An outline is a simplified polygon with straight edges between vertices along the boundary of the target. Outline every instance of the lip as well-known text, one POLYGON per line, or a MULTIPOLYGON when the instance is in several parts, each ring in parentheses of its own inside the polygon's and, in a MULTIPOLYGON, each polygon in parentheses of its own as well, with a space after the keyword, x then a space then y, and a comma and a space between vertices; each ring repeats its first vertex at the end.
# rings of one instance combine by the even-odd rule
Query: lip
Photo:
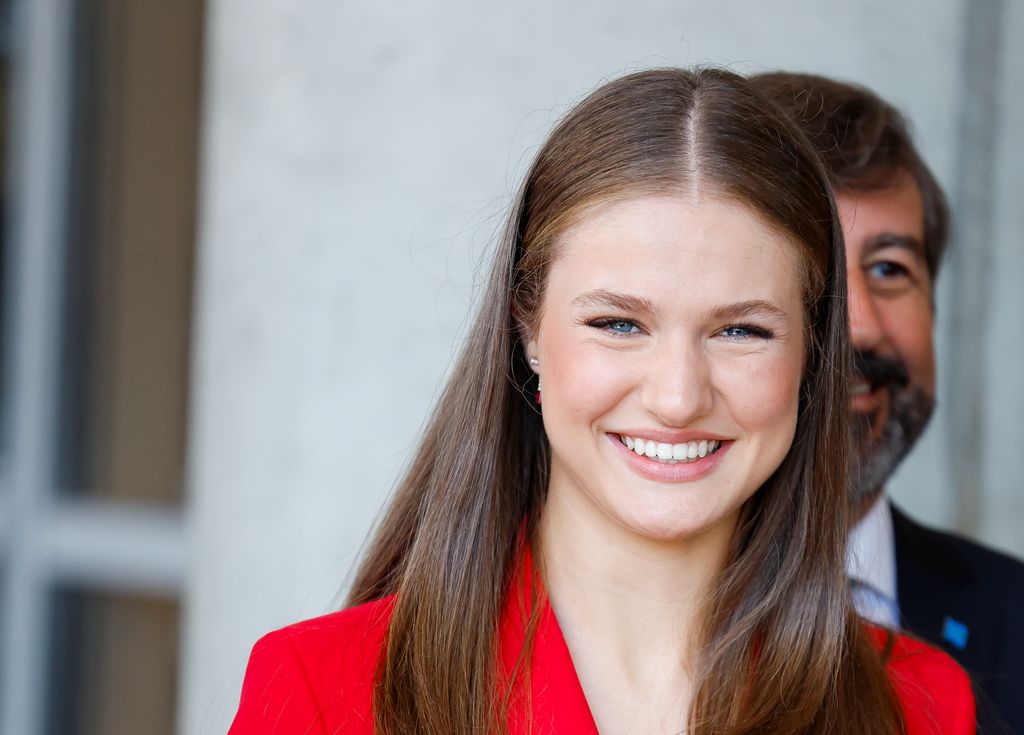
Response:
MULTIPOLYGON (((868 384, 868 390, 858 393, 854 393, 851 397, 851 406, 855 412, 869 413, 878 409, 884 399, 887 385, 883 384, 873 385, 868 384)), ((862 380, 856 382, 855 385, 867 383, 862 380)))
POLYGON ((631 430, 627 429, 608 434, 618 441, 618 437, 625 436, 669 444, 686 443, 693 441, 699 441, 703 439, 712 440, 723 442, 730 441, 729 437, 713 433, 693 430, 683 431, 666 431, 646 429, 639 429, 631 430))
POLYGON ((734 441, 712 434, 692 432, 659 432, 643 431, 636 434, 625 433, 606 434, 614 449, 622 454, 625 462, 632 471, 646 479, 664 483, 684 483, 699 480, 711 473, 734 443, 734 441), (687 463, 667 464, 637 454, 625 446, 620 439, 622 435, 653 440, 666 443, 681 443, 698 439, 715 439, 721 442, 718 450, 714 453, 687 463), (685 436, 689 438, 662 438, 661 437, 678 437, 685 436))

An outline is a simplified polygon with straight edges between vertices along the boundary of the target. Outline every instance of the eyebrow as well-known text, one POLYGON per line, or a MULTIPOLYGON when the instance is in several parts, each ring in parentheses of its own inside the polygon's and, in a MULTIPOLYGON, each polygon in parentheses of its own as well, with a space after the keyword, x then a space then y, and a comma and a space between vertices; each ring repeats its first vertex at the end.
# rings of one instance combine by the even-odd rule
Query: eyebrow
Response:
POLYGON ((754 316, 785 318, 787 313, 774 303, 764 300, 749 300, 721 306, 712 310, 710 316, 716 320, 728 320, 741 319, 754 316))
POLYGON ((870 255, 878 251, 886 248, 893 247, 906 250, 917 256, 924 257, 924 246, 921 240, 916 237, 911 235, 887 232, 883 232, 871 238, 865 254, 870 255))
MULTIPOLYGON (((573 299, 573 305, 584 307, 602 307, 639 314, 656 315, 658 311, 648 299, 627 294, 623 294, 603 289, 598 289, 580 295, 573 299)), ((711 310, 709 316, 716 320, 730 320, 758 316, 785 318, 787 313, 774 303, 764 300, 749 300, 720 306, 711 310)))
POLYGON ((588 307, 605 307, 617 310, 653 315, 657 315, 657 310, 649 300, 645 298, 611 291, 603 289, 596 289, 575 297, 572 302, 573 306, 588 307))

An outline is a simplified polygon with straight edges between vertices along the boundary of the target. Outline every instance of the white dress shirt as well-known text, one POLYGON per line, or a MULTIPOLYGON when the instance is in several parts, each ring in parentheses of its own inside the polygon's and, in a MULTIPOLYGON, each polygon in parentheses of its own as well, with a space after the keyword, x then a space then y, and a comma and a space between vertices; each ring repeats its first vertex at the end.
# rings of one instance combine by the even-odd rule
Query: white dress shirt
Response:
POLYGON ((856 609, 861 616, 879 625, 894 628, 899 627, 899 609, 897 593, 895 548, 893 525, 890 507, 885 493, 881 493, 863 518, 851 531, 847 548, 846 568, 856 609))

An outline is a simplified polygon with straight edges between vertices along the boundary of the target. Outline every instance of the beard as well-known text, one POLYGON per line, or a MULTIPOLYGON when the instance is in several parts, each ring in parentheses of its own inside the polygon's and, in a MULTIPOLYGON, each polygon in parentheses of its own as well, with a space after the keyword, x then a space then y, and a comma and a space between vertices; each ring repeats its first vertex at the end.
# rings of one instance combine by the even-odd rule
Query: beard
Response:
POLYGON ((882 386, 890 395, 888 416, 878 436, 873 436, 871 415, 854 411, 852 423, 855 457, 851 471, 850 496, 855 508, 866 508, 878 495, 899 464, 914 445, 926 427, 934 409, 934 397, 919 387, 910 383, 907 369, 900 361, 881 357, 874 353, 855 351, 856 373, 873 387, 882 386))

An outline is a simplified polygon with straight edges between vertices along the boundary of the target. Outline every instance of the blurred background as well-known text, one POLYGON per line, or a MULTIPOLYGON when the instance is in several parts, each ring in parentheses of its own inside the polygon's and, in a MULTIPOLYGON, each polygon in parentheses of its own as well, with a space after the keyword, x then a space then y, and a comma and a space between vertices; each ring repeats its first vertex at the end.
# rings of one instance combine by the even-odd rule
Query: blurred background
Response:
POLYGON ((263 631, 338 607, 368 530, 409 454, 455 351, 490 247, 515 184, 553 122, 588 90, 611 77, 650 66, 715 63, 746 73, 778 68, 819 72, 868 84, 907 112, 922 149, 951 196, 959 229, 938 288, 940 404, 932 427, 892 485, 896 499, 922 520, 1024 555, 1024 390, 1024 247, 1024 96, 1024 3, 1013 0, 779 0, 770 4, 731 0, 521 0, 515 3, 451 0, 0 0, 0 733, 13 734, 224 733, 234 711, 248 650, 263 631))

